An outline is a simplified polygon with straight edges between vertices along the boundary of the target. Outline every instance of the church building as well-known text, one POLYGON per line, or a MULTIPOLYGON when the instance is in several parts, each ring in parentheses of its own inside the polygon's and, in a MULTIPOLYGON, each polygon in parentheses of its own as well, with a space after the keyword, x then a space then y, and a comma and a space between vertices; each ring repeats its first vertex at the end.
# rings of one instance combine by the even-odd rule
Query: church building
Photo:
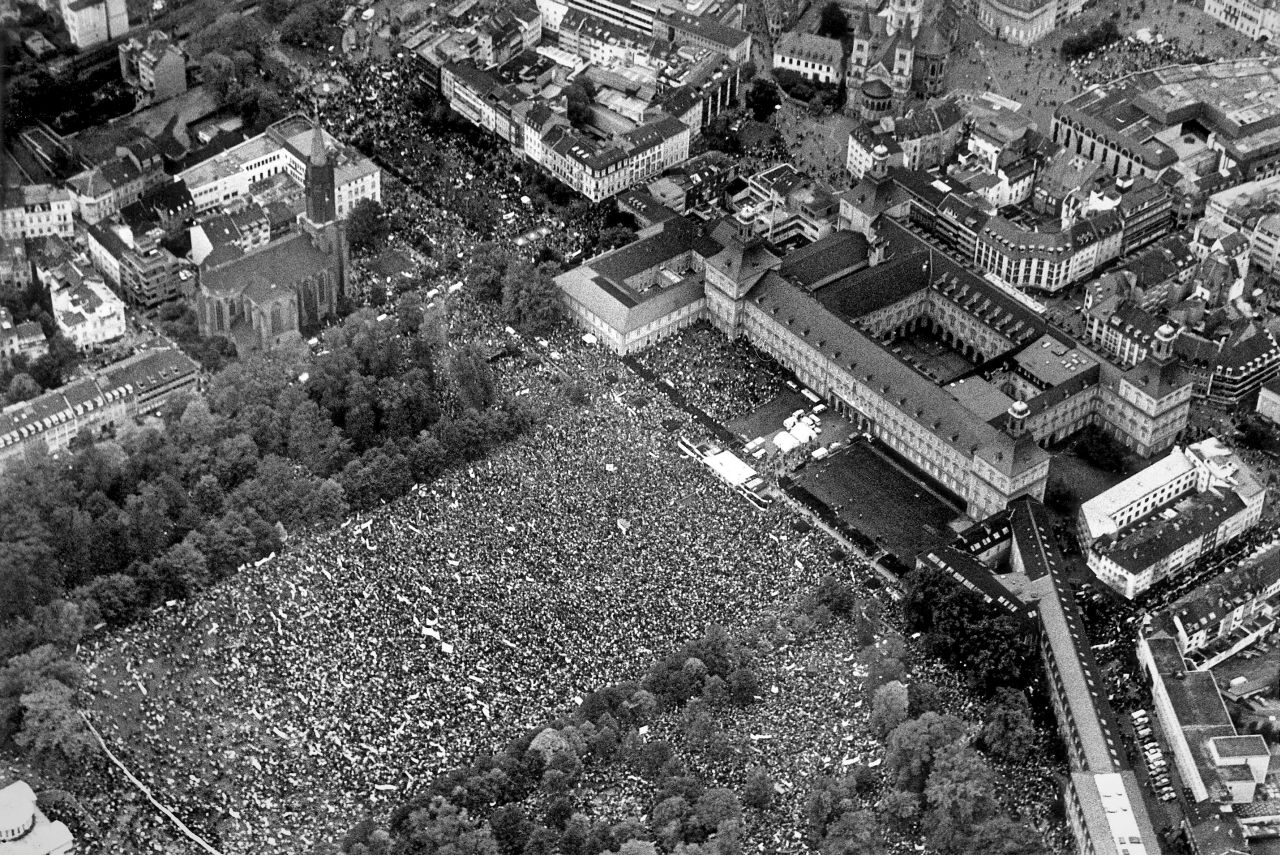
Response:
POLYGON ((232 340, 240 351, 268 350, 302 339, 302 330, 314 327, 334 313, 345 286, 348 257, 345 225, 336 214, 335 170, 318 123, 314 127, 305 180, 305 213, 297 219, 296 228, 260 246, 244 250, 233 246, 210 255, 200 267, 196 308, 201 335, 219 335, 232 340))
POLYGON ((954 40, 955 17, 935 0, 891 0, 881 12, 874 14, 866 8, 852 23, 852 46, 846 74, 847 106, 861 112, 866 119, 875 120, 885 115, 900 114, 905 103, 911 96, 930 97, 942 94, 947 57, 954 40))

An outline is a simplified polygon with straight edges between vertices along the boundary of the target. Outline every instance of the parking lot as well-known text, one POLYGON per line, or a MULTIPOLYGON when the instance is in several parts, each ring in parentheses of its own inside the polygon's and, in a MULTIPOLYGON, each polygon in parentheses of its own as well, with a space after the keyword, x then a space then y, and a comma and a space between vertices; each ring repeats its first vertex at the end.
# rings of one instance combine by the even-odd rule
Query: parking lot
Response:
POLYGON ((1179 826, 1182 816, 1177 794, 1182 786, 1172 754, 1165 750, 1159 725, 1152 711, 1138 710, 1130 714, 1121 716, 1121 728, 1134 746, 1131 758, 1134 770, 1147 800, 1148 811, 1156 830, 1162 832, 1179 826))

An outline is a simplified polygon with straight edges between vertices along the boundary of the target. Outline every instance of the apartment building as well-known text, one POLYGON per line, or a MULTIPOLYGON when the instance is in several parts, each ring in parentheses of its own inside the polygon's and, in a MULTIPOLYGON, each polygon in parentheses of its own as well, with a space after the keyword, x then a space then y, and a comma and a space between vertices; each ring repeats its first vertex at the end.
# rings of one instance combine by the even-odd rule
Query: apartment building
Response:
POLYGON ((32 361, 47 352, 47 343, 45 335, 39 323, 31 320, 16 324, 11 313, 7 308, 0 307, 0 362, 20 356, 32 361))
POLYGON ((71 195, 66 189, 44 184, 0 188, 0 238, 9 241, 21 241, 25 239, 56 235, 60 237, 71 237, 74 233, 73 215, 75 208, 71 195))
POLYGON ((126 0, 62 0, 60 9, 71 43, 82 50, 123 36, 129 30, 126 0))
POLYGON ((1087 564, 1099 579, 1130 600, 1157 582, 1182 572, 1202 555, 1230 541, 1252 528, 1260 518, 1267 491, 1244 461, 1214 437, 1184 448, 1176 448, 1166 457, 1082 505, 1077 519, 1081 543, 1087 550, 1087 564))
POLYGON ((173 43, 167 34, 160 31, 152 31, 144 38, 132 37, 118 47, 122 79, 133 92, 139 106, 161 102, 187 92, 186 59, 181 49, 173 43))
POLYGON ((1264 546, 1230 570, 1195 589, 1168 607, 1156 620, 1161 627, 1165 627, 1176 641, 1183 656, 1200 671, 1210 669, 1271 634, 1280 622, 1280 545, 1273 543, 1264 546))
POLYGON ((131 420, 158 411, 170 400, 194 391, 198 384, 199 366, 179 350, 166 347, 144 351, 36 398, 0 411, 0 469, 15 460, 43 451, 53 454, 63 451, 81 431, 88 431, 96 437, 109 435, 131 420))

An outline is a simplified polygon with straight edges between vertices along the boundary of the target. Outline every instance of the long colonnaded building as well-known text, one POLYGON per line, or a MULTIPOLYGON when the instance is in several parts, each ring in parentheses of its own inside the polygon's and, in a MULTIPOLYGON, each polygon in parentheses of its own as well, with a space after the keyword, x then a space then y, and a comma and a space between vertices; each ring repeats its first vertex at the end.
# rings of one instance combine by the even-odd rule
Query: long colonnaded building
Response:
POLYGON ((1048 514, 1042 504, 1027 497, 1016 499, 1009 507, 963 532, 952 544, 918 557, 918 566, 942 572, 990 604, 1036 626, 1046 681, 1068 760, 1069 776, 1065 784, 1066 812, 1079 855, 1157 855, 1162 851, 1137 779, 1124 750, 1113 711, 1102 688, 1104 684, 1069 581, 1070 564, 1057 548, 1048 514))
POLYGON ((635 243, 592 259, 556 278, 569 314, 615 352, 629 354, 700 320, 707 320, 731 338, 746 337, 839 410, 960 499, 973 519, 984 519, 1021 494, 1042 498, 1050 460, 1039 444, 1060 441, 1089 424, 1100 424, 1141 455, 1168 448, 1186 425, 1191 386, 1181 381, 1169 354, 1158 353, 1129 370, 1112 365, 1051 326, 1026 304, 935 250, 897 222, 882 216, 873 242, 854 232, 840 231, 786 255, 760 239, 742 235, 727 221, 708 228, 676 216, 643 230, 635 243), (940 339, 964 367, 944 372, 914 356, 908 341, 917 334, 940 339))

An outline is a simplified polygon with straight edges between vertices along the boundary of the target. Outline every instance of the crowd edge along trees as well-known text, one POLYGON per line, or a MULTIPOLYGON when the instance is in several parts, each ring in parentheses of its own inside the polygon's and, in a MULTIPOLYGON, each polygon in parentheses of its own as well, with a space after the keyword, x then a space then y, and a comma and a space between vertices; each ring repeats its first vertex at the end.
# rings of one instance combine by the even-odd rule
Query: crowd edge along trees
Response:
MULTIPOLYGON (((9 664, 0 677, 0 741, 30 749, 44 763, 68 762, 81 745, 67 711, 83 677, 70 655, 87 627, 121 626, 156 602, 185 597, 234 573, 240 565, 279 549, 287 535, 336 525, 348 514, 397 497, 462 461, 475 459, 532 425, 536 412, 498 394, 488 362, 469 347, 449 345, 415 319, 411 304, 406 312, 380 322, 369 312, 356 313, 324 335, 325 355, 313 358, 306 349, 255 356, 232 364, 213 377, 206 397, 171 407, 158 422, 97 443, 82 437, 57 461, 42 456, 11 464, 0 477, 0 657, 9 664)), ((531 315, 544 311, 524 293, 513 310, 531 315)))

